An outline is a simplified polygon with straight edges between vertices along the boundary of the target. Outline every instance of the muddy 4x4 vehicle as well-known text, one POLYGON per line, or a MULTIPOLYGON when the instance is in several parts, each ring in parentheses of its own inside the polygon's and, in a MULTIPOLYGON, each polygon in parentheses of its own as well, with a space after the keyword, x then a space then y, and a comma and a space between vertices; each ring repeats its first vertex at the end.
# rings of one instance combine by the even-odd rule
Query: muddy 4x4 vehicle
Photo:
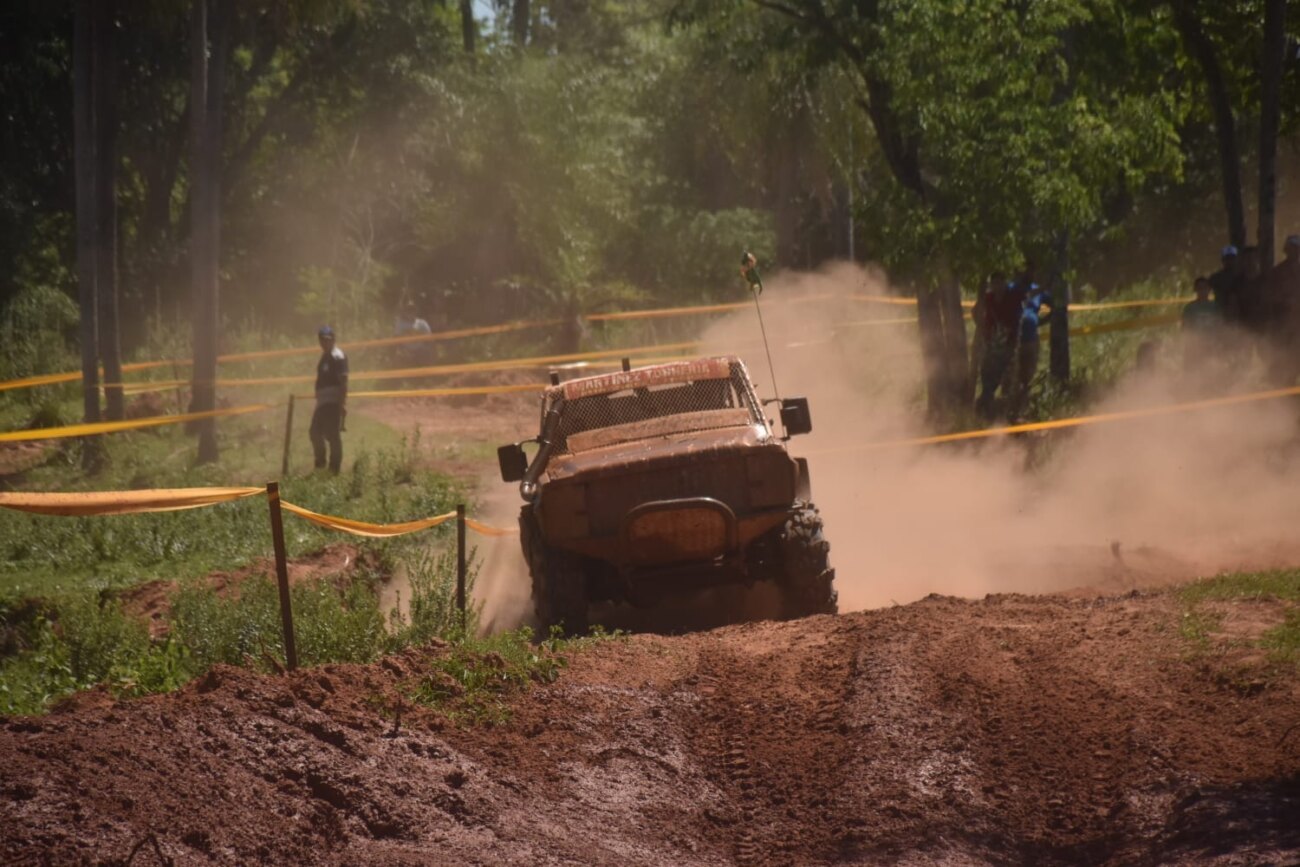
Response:
POLYGON ((541 430, 531 462, 520 442, 497 450, 503 480, 518 483, 525 502, 520 518, 522 547, 532 578, 534 605, 543 630, 559 624, 570 633, 586 631, 589 603, 605 600, 651 606, 667 596, 721 585, 772 582, 780 592, 782 616, 789 618, 837 611, 837 598, 820 516, 811 501, 807 462, 788 455, 785 439, 812 430, 807 401, 799 397, 780 402, 783 437, 777 437, 740 358, 718 357, 644 367, 559 383, 554 375, 541 400, 541 430))

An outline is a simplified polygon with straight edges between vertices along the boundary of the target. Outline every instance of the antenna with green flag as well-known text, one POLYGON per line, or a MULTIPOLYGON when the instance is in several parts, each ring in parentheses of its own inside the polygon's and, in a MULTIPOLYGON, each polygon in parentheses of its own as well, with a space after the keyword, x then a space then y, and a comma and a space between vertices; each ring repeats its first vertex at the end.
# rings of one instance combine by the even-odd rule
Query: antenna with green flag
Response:
POLYGON ((779 402, 780 394, 776 379, 774 367, 761 310, 759 298, 763 291, 763 287, 755 256, 750 251, 744 251, 741 258, 740 272, 754 298, 763 341, 772 381, 774 395, 779 402))

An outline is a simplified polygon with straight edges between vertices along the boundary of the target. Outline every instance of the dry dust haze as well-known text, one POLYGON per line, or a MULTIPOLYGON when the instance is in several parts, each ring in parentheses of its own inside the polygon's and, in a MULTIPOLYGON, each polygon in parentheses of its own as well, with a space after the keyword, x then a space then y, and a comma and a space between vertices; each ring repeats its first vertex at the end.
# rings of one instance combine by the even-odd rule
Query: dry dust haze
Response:
MULTIPOLYGON (((889 293, 882 275, 843 264, 812 274, 784 274, 770 278, 761 301, 781 394, 810 398, 815 432, 792 441, 792 453, 809 456, 814 497, 824 516, 843 611, 906 603, 933 593, 968 596, 1005 592, 1043 593, 1080 588, 1113 592, 1172 583, 1229 569, 1280 566, 1300 561, 1293 529, 1300 514, 1297 507, 1296 412, 1290 401, 1271 401, 1092 426, 1017 440, 993 439, 958 445, 870 448, 866 445, 929 433, 923 426, 923 388, 915 325, 897 321, 914 316, 913 308, 850 299, 852 295, 889 293), (1024 469, 1032 449, 1046 450, 1032 473, 1024 469), (817 303, 790 303, 805 296, 821 296, 817 303)), ((516 543, 484 545, 477 595, 488 603, 483 624, 497 629, 526 621, 531 614, 527 574, 516 543)), ((771 379, 753 309, 714 322, 703 334, 706 354, 740 353, 764 396, 771 396, 771 379)), ((1096 411, 1172 403, 1185 398, 1185 384, 1171 357, 1160 373, 1129 376, 1096 411)), ((514 526, 519 502, 514 488, 494 481, 484 485, 490 522, 514 526)))

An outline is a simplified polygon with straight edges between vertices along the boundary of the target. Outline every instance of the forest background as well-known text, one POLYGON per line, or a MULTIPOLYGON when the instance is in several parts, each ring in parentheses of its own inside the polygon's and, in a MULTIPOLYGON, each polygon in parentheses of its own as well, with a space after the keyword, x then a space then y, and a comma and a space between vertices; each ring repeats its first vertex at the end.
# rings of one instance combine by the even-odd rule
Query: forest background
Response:
MULTIPOLYGON (((211 407, 216 355, 237 343, 301 342, 327 321, 349 338, 390 333, 395 313, 409 305, 436 328, 735 298, 739 250, 752 248, 766 267, 808 269, 834 258, 876 263, 941 320, 994 269, 1011 271, 1032 257, 1044 278, 1106 293, 1142 280, 1174 282, 1216 266, 1218 245, 1256 243, 1272 258, 1279 165, 1289 165, 1300 98, 1292 20, 1279 0, 907 0, 504 0, 492 5, 432 0, 88 0, 59 4, 6 3, 0 29, 0 379, 59 370, 80 350, 84 374, 116 383, 122 357, 194 352, 195 409, 211 407)), ((574 349, 584 338, 577 328, 557 332, 559 348, 574 349)), ((85 417, 98 418, 100 394, 86 389, 85 417)), ((122 415, 110 389, 102 412, 122 415)))

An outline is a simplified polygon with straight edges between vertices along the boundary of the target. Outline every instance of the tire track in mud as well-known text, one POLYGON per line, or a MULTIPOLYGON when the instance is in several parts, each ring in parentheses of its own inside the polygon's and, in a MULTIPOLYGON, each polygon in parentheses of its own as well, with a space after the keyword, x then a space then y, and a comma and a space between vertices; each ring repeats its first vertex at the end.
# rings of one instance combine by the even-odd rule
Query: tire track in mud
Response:
POLYGON ((693 685, 701 700, 688 724, 696 729, 695 745, 706 775, 725 794, 730 806, 728 814, 710 817, 731 840, 731 855, 738 866, 781 864, 833 857, 853 819, 836 812, 837 792, 844 783, 843 771, 853 750, 843 713, 857 673, 855 645, 861 640, 858 629, 843 628, 808 643, 822 645, 807 653, 791 653, 790 643, 779 638, 752 645, 742 632, 701 651, 693 685))

